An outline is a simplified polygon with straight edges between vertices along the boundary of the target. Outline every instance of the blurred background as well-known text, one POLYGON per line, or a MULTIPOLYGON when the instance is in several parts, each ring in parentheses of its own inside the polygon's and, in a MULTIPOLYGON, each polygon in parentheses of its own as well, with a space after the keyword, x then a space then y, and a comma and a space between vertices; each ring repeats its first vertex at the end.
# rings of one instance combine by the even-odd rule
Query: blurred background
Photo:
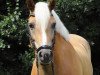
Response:
MULTIPOLYGON (((30 75, 32 64, 32 63, 34 59, 34 50, 29 47, 29 38, 27 26, 27 20, 29 13, 25 3, 25 0, 0 0, 0 75, 30 75)), ((92 62, 94 70, 94 75, 100 75, 100 0, 56 0, 56 5, 55 10, 63 22, 70 32, 70 33, 74 33, 84 37, 90 44, 91 48, 92 56, 92 62)), ((35 2, 42 1, 47 1, 45 0, 35 0, 35 2)))

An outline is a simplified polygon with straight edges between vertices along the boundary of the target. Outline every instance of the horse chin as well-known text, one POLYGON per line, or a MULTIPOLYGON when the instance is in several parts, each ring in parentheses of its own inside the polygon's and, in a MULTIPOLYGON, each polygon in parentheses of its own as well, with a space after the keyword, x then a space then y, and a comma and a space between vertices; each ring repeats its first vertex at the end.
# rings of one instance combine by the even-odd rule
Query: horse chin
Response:
POLYGON ((51 61, 47 62, 40 62, 41 65, 49 65, 53 62, 51 61))

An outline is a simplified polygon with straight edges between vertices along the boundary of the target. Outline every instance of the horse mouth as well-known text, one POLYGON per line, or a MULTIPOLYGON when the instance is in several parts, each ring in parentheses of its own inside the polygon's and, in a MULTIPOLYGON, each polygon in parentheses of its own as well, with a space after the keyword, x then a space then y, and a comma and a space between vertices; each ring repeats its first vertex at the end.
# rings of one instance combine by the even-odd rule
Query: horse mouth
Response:
POLYGON ((42 62, 41 60, 40 64, 43 65, 48 65, 52 63, 52 61, 46 62, 42 62))

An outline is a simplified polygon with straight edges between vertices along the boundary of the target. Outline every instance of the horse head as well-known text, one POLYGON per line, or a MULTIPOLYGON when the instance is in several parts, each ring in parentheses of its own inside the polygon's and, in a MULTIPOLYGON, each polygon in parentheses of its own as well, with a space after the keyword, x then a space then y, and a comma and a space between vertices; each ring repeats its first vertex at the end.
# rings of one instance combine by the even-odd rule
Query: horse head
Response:
POLYGON ((47 64, 51 63, 53 55, 52 49, 54 44, 54 40, 55 28, 56 22, 51 12, 54 8, 55 5, 55 1, 54 0, 48 1, 48 4, 44 2, 39 2, 35 4, 33 1, 34 0, 27 0, 27 5, 30 12, 29 18, 28 20, 28 24, 29 30, 32 40, 34 40, 34 43, 36 48, 37 58, 39 63, 43 64, 47 64))

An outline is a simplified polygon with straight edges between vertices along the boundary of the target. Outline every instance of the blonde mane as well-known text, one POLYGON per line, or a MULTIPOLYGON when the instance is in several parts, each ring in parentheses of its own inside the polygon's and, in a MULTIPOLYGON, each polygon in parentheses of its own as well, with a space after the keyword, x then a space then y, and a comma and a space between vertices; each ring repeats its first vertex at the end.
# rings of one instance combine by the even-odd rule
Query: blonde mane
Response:
POLYGON ((56 31, 67 41, 69 38, 69 32, 64 25, 54 10, 52 10, 52 14, 54 17, 56 21, 56 31))

